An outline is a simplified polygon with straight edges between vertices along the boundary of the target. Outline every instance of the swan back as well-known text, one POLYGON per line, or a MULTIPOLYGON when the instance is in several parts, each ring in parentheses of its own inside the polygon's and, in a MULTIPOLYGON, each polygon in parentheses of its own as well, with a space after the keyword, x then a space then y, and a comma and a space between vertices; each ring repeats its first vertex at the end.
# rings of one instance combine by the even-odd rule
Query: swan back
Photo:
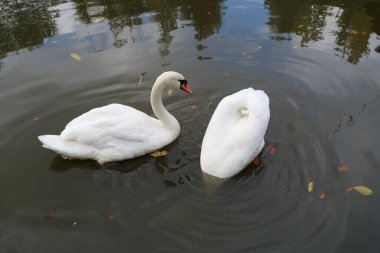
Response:
POLYGON ((201 169, 208 174, 221 178, 231 177, 238 173, 252 161, 252 159, 258 155, 264 145, 264 137, 268 124, 270 116, 269 105, 269 99, 265 92, 248 88, 226 97, 218 105, 210 121, 202 143, 201 158, 201 169))

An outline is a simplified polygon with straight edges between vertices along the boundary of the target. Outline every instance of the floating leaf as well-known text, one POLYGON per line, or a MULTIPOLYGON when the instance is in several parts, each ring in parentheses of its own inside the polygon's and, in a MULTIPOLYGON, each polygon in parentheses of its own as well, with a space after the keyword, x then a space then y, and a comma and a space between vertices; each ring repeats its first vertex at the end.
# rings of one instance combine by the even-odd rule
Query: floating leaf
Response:
POLYGON ((75 60, 80 61, 81 59, 81 58, 78 54, 74 53, 70 54, 71 58, 73 58, 75 60))
POLYGON ((319 198, 320 200, 324 200, 326 197, 325 193, 321 192, 323 193, 320 193, 319 198))
POLYGON ((294 48, 298 48, 298 46, 296 45, 295 45, 290 48, 296 49, 294 48))
POLYGON ((350 169, 346 166, 340 166, 339 165, 338 170, 344 172, 349 170, 350 169))
POLYGON ((346 190, 346 192, 352 192, 353 191, 353 187, 348 187, 346 190))
POLYGON ((308 183, 308 187, 307 188, 308 192, 312 192, 314 188, 314 183, 315 182, 311 181, 308 183))
POLYGON ((197 105, 195 104, 194 103, 191 107, 193 110, 197 109, 197 105))
POLYGON ((156 151, 150 154, 150 155, 154 157, 158 157, 165 156, 167 155, 167 151, 156 151))
POLYGON ((168 89, 167 94, 169 95, 167 96, 172 96, 173 92, 173 90, 172 89, 168 89))
POLYGON ((353 189, 357 191, 359 193, 363 195, 372 195, 373 193, 373 191, 367 187, 365 186, 354 186, 353 189))
POLYGON ((277 148, 269 144, 268 144, 265 149, 265 151, 273 155, 274 154, 276 153, 277 149, 277 148))
POLYGON ((304 24, 301 24, 296 27, 299 29, 304 27, 304 24))
POLYGON ((94 22, 97 23, 102 22, 106 19, 103 17, 98 17, 96 18, 95 18, 94 22))
POLYGON ((107 214, 109 215, 107 216, 108 220, 112 221, 113 220, 115 219, 115 216, 111 214, 107 214))
POLYGON ((252 162, 254 165, 255 166, 257 167, 258 166, 261 164, 261 159, 259 156, 255 158, 254 159, 252 162))
POLYGON ((33 118, 32 121, 35 122, 39 120, 40 118, 37 116, 33 118))
POLYGON ((56 215, 53 213, 47 213, 43 218, 43 219, 52 220, 56 219, 56 215))

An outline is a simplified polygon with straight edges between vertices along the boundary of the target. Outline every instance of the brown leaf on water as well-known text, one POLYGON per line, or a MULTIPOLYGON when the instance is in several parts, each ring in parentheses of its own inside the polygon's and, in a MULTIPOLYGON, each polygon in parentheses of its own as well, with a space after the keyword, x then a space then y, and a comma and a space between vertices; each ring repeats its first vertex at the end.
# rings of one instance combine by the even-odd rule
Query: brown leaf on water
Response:
POLYGON ((325 193, 321 192, 323 193, 320 193, 319 198, 320 200, 324 200, 326 197, 325 193))
POLYGON ((348 187, 347 189, 346 187, 346 192, 352 192, 353 191, 353 187, 348 187))
POLYGON ((373 191, 367 187, 365 186, 355 186, 352 188, 362 195, 372 195, 373 193, 373 191))
POLYGON ((53 213, 48 213, 42 217, 44 218, 42 219, 52 220, 56 219, 56 215, 53 213))
POLYGON ((258 167, 261 163, 261 159, 259 156, 255 158, 254 159, 252 162, 254 166, 258 167))
POLYGON ((194 103, 191 107, 193 110, 197 109, 197 105, 195 104, 194 103))
POLYGON ((81 59, 81 58, 78 54, 74 53, 70 54, 70 57, 74 59, 75 60, 80 61, 81 59))
POLYGON ((350 169, 346 166, 340 166, 339 165, 338 170, 344 172, 349 170, 350 169))
POLYGON ((35 122, 41 119, 37 116, 33 118, 32 121, 35 122))
POLYGON ((154 157, 159 157, 166 156, 167 155, 167 151, 156 151, 150 154, 150 155, 154 157))
POLYGON ((265 147, 265 151, 273 155, 276 153, 277 150, 278 149, 270 144, 269 144, 265 147))
POLYGON ((173 94, 173 90, 172 89, 168 89, 167 94, 169 95, 167 96, 172 96, 173 94))
POLYGON ((113 214, 108 214, 107 219, 108 217, 108 220, 112 221, 113 219, 114 221, 115 217, 113 214))

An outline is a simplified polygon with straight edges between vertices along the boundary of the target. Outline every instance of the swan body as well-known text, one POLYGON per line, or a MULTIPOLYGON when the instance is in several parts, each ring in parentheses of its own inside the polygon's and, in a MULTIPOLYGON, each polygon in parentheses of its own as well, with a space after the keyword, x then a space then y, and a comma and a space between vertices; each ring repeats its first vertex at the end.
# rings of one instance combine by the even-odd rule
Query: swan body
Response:
POLYGON ((151 102, 153 110, 158 119, 151 117, 146 114, 131 107, 120 104, 112 104, 90 110, 69 122, 60 135, 42 135, 38 137, 44 147, 52 150, 65 157, 77 159, 92 159, 101 164, 108 162, 119 161, 136 157, 152 152, 170 143, 177 138, 180 132, 180 126, 177 120, 164 107, 162 101, 162 92, 165 87, 179 88, 191 94, 191 90, 187 86, 187 82, 183 75, 176 72, 170 71, 160 75, 153 86, 151 94, 151 102))
POLYGON ((269 99, 264 91, 248 88, 223 98, 217 107, 208 125, 202 144, 200 161, 202 170, 208 174, 220 178, 226 178, 234 176, 246 167, 261 151, 265 144, 264 137, 268 124, 270 116, 269 103, 269 99))

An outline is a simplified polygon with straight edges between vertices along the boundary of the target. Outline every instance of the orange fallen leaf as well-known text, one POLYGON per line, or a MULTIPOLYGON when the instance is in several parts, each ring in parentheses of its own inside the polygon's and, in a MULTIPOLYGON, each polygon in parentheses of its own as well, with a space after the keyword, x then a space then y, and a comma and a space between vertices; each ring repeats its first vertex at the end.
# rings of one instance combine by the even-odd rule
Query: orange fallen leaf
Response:
POLYGON ((362 36, 363 35, 367 35, 369 33, 366 31, 361 31, 362 36))
POLYGON ((78 54, 74 53, 70 54, 70 57, 74 59, 75 60, 80 61, 81 59, 81 58, 78 54))
POLYGON ((321 192, 323 193, 320 193, 319 198, 320 200, 324 200, 326 197, 325 193, 321 192))
POLYGON ((252 162, 254 165, 255 166, 257 167, 258 166, 261 164, 261 159, 259 156, 255 158, 254 159, 252 162))
POLYGON ((43 219, 52 220, 56 219, 56 215, 53 213, 47 213, 43 218, 43 219))
POLYGON ((269 144, 268 144, 265 149, 265 151, 273 155, 274 154, 276 153, 277 149, 277 148, 269 144))
POLYGON ((353 187, 348 187, 346 190, 346 192, 352 192, 353 191, 353 187))
POLYGON ((195 104, 194 104, 190 107, 195 110, 196 108, 197 110, 197 105, 195 104))
POLYGON ((339 165, 338 170, 344 172, 349 170, 350 169, 346 166, 340 166, 339 165))
POLYGON ((111 214, 108 214, 108 220, 112 221, 113 220, 115 219, 115 216, 111 214))

